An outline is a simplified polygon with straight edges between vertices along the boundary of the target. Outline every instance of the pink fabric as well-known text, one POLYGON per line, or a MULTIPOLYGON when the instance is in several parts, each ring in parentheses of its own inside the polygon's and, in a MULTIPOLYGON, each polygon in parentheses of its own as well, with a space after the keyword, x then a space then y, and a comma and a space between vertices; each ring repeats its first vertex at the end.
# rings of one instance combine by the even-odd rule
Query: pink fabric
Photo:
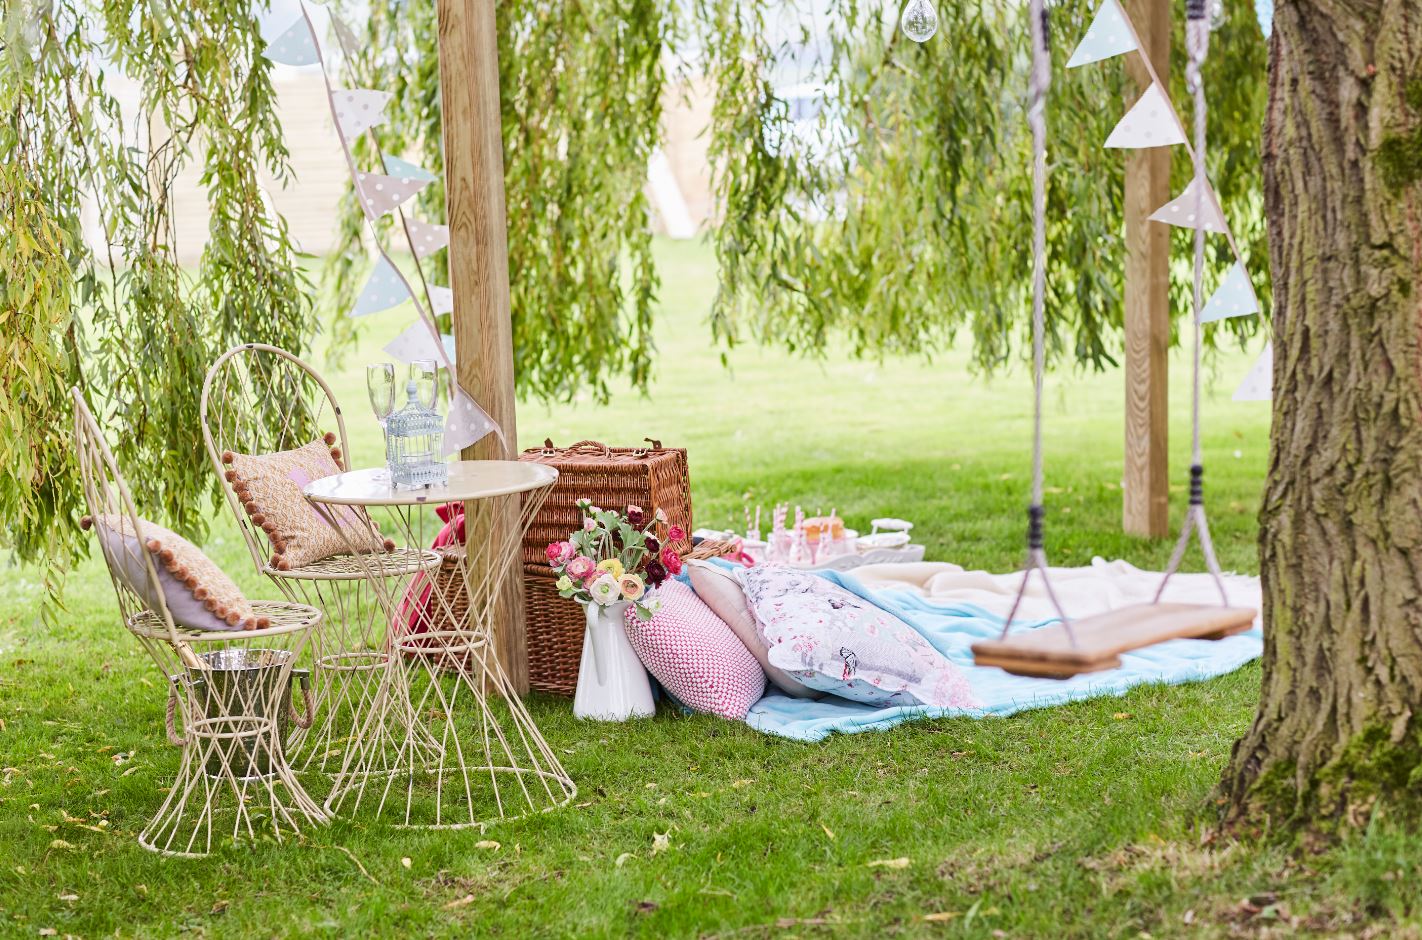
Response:
POLYGON ((657 589, 663 605, 650 621, 642 621, 631 606, 627 610, 625 624, 629 640, 644 665, 675 698, 692 709, 735 720, 743 720, 751 706, 765 694, 765 675, 756 659, 721 619, 687 586, 673 578, 657 589))
MULTIPOLYGON (((427 632, 432 628, 430 615, 432 584, 426 572, 420 572, 413 578, 399 606, 391 625, 392 638, 427 632)), ((431 547, 438 548, 465 541, 463 503, 449 503, 437 507, 435 511, 445 524, 435 538, 431 547)))

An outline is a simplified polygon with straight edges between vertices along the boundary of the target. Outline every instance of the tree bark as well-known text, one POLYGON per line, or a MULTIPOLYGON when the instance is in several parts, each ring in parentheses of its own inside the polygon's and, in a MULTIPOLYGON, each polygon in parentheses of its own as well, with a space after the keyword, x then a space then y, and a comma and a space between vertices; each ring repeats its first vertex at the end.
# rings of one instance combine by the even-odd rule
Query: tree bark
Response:
POLYGON ((1274 16, 1263 160, 1274 296, 1273 416, 1269 471, 1259 518, 1265 630, 1261 699, 1253 726, 1235 746, 1220 787, 1227 822, 1246 825, 1256 821, 1358 824, 1375 809, 1408 799, 1422 773, 1422 750, 1413 709, 1422 708, 1422 364, 1422 186, 1422 5, 1416 0, 1280 0, 1274 16))

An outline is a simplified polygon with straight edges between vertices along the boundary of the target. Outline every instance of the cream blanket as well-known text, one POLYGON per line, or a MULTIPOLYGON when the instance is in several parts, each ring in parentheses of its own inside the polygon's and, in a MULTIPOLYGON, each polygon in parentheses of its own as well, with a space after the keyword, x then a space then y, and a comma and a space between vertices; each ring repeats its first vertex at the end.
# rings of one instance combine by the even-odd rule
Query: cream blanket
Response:
MULTIPOLYGON (((1002 618, 1008 614, 1022 577, 1021 572, 994 574, 979 570, 971 571, 950 563, 924 562, 920 563, 865 565, 848 573, 873 589, 907 589, 937 603, 972 603, 1002 618)), ((1068 616, 1077 618, 1137 603, 1148 603, 1153 599, 1162 575, 1158 572, 1145 571, 1120 560, 1108 561, 1098 557, 1087 567, 1049 569, 1053 588, 1068 616)), ((1178 573, 1171 579, 1163 599, 1168 601, 1219 604, 1221 598, 1213 579, 1206 573, 1178 573)), ((1260 580, 1253 576, 1226 574, 1224 581, 1230 605, 1261 610, 1260 580)), ((1044 591, 1040 575, 1034 573, 1029 590, 1016 616, 1017 621, 1037 621, 1057 616, 1044 591)))

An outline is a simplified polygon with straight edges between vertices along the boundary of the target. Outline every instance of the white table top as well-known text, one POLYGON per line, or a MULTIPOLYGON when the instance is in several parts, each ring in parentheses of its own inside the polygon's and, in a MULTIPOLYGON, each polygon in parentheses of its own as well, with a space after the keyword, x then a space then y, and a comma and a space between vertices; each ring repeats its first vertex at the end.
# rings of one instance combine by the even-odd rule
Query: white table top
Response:
POLYGON ((469 501, 526 492, 550 485, 557 480, 558 471, 545 465, 520 461, 479 460, 450 462, 448 482, 443 485, 419 489, 393 488, 388 470, 384 467, 355 470, 315 480, 304 487, 303 492, 311 501, 329 504, 376 506, 435 504, 469 501))

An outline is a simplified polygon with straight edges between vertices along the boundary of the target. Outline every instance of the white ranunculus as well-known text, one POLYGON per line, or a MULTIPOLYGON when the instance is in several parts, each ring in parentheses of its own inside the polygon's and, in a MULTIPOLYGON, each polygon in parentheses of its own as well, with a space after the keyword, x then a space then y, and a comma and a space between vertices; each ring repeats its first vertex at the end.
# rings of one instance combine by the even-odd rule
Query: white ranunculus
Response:
POLYGON ((589 591, 594 602, 601 606, 608 606, 620 600, 620 591, 617 581, 610 573, 606 573, 593 581, 588 587, 589 591))

